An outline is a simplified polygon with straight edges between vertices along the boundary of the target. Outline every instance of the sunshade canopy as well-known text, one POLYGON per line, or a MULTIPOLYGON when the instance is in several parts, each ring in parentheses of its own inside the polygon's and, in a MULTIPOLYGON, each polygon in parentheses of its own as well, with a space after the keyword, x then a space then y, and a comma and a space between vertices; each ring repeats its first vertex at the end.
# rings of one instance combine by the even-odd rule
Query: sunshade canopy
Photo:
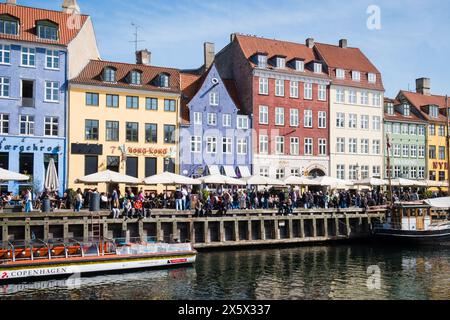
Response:
POLYGON ((99 183, 115 183, 119 184, 123 183, 128 184, 139 184, 139 180, 136 178, 118 173, 113 171, 107 170, 105 171, 104 171, 89 175, 82 178, 78 179, 79 182, 84 183, 90 183, 94 184, 99 183))
POLYGON ((166 185, 197 185, 201 184, 201 181, 180 175, 175 174, 168 172, 164 172, 164 173, 145 178, 144 183, 148 185, 159 185, 157 184, 166 185))
POLYGON ((202 183, 209 184, 213 184, 242 185, 246 185, 246 182, 242 181, 238 179, 232 178, 226 176, 220 175, 209 175, 211 176, 207 176, 199 178, 199 179, 202 183))
POLYGON ((25 175, 24 175, 14 172, 0 168, 0 181, 28 181, 29 179, 29 177, 25 175))

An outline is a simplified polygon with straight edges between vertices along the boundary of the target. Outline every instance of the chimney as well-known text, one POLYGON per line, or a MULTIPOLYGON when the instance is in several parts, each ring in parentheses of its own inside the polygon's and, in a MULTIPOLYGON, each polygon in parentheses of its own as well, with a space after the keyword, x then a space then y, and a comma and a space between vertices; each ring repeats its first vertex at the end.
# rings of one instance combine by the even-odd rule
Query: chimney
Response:
POLYGON ((418 78, 420 79, 416 79, 416 92, 425 95, 430 96, 431 94, 431 82, 430 78, 418 78))
POLYGON ((213 63, 215 58, 215 45, 214 43, 206 42, 204 44, 204 60, 205 68, 209 68, 213 63))
POLYGON ((339 47, 342 48, 347 48, 348 44, 348 40, 346 39, 343 39, 339 40, 339 47))
POLYGON ((80 12, 80 8, 77 3, 77 0, 64 0, 62 7, 62 11, 65 13, 72 14, 79 14, 80 12))
POLYGON ((151 52, 146 49, 144 50, 140 50, 136 52, 136 62, 137 64, 146 65, 151 65, 151 52))
POLYGON ((6 4, 11 5, 16 5, 17 3, 17 1, 15 0, 6 0, 6 4))
POLYGON ((310 38, 306 39, 306 46, 309 48, 313 48, 314 46, 314 40, 313 38, 310 38))
POLYGON ((236 37, 237 33, 232 33, 230 36, 230 42, 233 42, 236 37))

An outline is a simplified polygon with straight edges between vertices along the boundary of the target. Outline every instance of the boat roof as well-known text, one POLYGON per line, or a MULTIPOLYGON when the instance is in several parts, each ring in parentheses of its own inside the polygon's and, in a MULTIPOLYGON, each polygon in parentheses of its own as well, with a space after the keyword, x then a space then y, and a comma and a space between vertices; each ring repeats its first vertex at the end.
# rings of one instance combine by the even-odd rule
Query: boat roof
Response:
POLYGON ((442 197, 440 198, 436 198, 432 199, 424 200, 424 203, 434 208, 445 209, 450 209, 450 197, 442 197))

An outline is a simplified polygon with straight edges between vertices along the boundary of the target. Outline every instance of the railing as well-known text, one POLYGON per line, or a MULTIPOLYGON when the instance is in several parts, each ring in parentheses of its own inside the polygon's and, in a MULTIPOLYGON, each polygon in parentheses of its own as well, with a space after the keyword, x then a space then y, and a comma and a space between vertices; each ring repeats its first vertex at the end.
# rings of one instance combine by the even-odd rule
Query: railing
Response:
POLYGON ((34 98, 22 98, 22 107, 35 107, 35 102, 34 98))

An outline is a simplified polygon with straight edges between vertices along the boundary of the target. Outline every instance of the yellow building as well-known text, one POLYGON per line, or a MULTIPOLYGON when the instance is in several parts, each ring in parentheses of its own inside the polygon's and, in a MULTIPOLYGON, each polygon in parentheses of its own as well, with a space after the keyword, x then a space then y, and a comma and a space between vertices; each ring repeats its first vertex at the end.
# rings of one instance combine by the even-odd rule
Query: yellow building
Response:
MULTIPOLYGON (((91 61, 78 77, 69 82, 69 126, 68 130, 69 144, 68 179, 70 189, 92 187, 77 183, 77 179, 90 174, 106 170, 110 170, 133 176, 140 179, 167 171, 178 173, 177 128, 180 100, 179 70, 150 66, 150 52, 140 51, 138 55, 139 64, 129 64, 101 61, 91 61)), ((133 186, 135 190, 142 187, 145 191, 162 192, 162 186, 157 190, 156 186, 133 186)), ((99 192, 106 192, 106 185, 98 185, 99 192)), ((122 193, 126 186, 120 186, 122 193)))

